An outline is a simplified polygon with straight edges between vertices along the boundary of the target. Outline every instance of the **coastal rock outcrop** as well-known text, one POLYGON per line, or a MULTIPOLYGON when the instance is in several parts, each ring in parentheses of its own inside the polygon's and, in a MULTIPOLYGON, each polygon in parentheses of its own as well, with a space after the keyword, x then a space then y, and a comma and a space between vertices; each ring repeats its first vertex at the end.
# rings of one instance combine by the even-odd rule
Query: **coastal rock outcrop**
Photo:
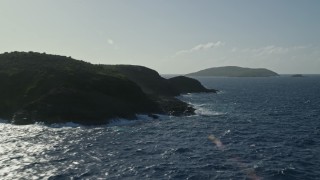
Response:
POLYGON ((213 89, 208 89, 203 86, 200 82, 192 78, 183 76, 178 76, 176 77, 175 77, 168 79, 169 84, 173 87, 176 88, 174 89, 180 93, 193 93, 206 92, 210 92, 215 93, 218 91, 213 89))

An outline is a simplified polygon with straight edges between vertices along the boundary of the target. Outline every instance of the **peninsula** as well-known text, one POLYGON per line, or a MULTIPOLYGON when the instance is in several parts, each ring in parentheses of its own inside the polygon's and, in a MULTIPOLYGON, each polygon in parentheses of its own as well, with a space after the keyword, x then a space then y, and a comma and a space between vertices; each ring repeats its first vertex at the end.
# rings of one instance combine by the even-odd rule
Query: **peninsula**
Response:
POLYGON ((186 75, 189 76, 208 76, 227 77, 262 77, 279 76, 277 73, 267 69, 263 68, 255 68, 257 69, 252 68, 248 68, 233 66, 226 66, 222 67, 215 67, 202 70, 192 73, 186 75))
POLYGON ((136 118, 136 114, 148 114, 152 117, 156 118, 156 114, 164 114, 180 116, 194 114, 194 108, 174 97, 182 93, 195 92, 217 92, 205 88, 196 80, 183 76, 170 79, 162 78, 156 71, 142 66, 122 65, 96 65, 83 61, 76 60, 70 57, 31 52, 12 52, 8 53, 0 54, 0 118, 9 120, 15 124, 31 124, 37 122, 43 122, 49 124, 56 123, 73 122, 88 125, 94 125, 105 124, 114 118, 121 118, 132 119, 136 118))

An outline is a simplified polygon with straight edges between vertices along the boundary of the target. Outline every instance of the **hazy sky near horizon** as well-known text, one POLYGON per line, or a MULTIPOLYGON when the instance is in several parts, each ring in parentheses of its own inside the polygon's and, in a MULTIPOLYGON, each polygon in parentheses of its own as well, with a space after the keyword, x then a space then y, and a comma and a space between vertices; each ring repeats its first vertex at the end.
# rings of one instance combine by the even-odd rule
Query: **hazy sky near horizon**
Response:
POLYGON ((283 74, 300 73, 320 74, 320 0, 314 0, 192 0, 60 0, 0 0, 0 53, 14 51, 36 51, 69 56, 94 63, 109 64, 128 64, 143 65, 154 69, 164 74, 172 74, 194 72, 205 68, 230 65, 249 67, 264 67, 283 74))

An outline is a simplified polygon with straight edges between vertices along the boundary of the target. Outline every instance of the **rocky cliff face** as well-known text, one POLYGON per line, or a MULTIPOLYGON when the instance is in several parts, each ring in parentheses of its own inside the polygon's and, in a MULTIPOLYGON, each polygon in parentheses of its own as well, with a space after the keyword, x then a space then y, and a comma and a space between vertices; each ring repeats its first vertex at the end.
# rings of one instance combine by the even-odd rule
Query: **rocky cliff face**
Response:
POLYGON ((0 55, 0 118, 11 119, 14 124, 28 124, 40 121, 47 123, 74 122, 89 125, 105 124, 112 118, 125 118, 130 119, 135 118, 135 114, 140 113, 148 114, 153 113, 157 113, 177 115, 183 115, 192 114, 194 109, 187 104, 173 97, 178 95, 182 92, 171 84, 173 83, 161 77, 157 72, 147 68, 139 66, 107 66, 95 65, 85 62, 62 56, 51 55, 36 53, 14 52, 0 55))

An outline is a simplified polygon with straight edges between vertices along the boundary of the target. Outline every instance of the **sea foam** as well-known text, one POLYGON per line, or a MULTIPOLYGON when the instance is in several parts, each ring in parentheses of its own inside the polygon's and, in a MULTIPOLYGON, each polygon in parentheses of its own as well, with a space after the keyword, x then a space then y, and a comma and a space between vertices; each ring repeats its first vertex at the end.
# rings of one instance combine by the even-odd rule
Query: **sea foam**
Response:
POLYGON ((195 111, 196 115, 205 116, 216 116, 225 115, 226 113, 214 111, 207 107, 206 108, 207 104, 190 104, 196 109, 195 111))
POLYGON ((147 115, 139 114, 136 119, 132 120, 120 118, 116 118, 112 120, 111 121, 111 122, 106 125, 111 126, 124 126, 140 124, 145 122, 149 122, 157 120, 161 120, 168 119, 171 117, 166 115, 161 115, 157 114, 155 115, 159 117, 156 119, 155 119, 147 115))

